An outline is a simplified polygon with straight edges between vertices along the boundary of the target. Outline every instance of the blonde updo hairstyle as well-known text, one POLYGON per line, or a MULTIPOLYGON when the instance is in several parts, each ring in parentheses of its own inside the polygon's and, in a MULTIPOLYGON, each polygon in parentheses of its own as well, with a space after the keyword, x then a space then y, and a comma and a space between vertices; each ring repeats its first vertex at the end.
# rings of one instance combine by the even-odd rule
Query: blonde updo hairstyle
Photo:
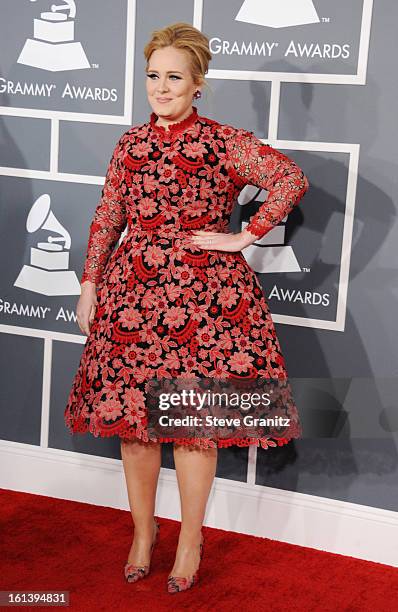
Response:
POLYGON ((204 76, 208 71, 209 62, 212 58, 209 46, 209 39, 199 30, 190 24, 183 22, 177 22, 158 30, 154 30, 149 41, 144 48, 144 53, 147 63, 146 67, 148 70, 148 65, 151 54, 155 50, 170 46, 185 51, 188 55, 191 73, 193 80, 196 85, 202 85, 208 86, 204 76))

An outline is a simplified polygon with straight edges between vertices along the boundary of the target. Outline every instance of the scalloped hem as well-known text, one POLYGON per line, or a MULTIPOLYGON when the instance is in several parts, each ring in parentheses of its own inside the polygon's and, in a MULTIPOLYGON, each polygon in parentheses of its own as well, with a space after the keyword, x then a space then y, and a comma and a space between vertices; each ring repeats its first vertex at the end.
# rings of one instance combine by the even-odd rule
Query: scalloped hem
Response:
POLYGON ((270 437, 256 438, 228 438, 215 440, 207 438, 181 438, 165 437, 149 438, 146 431, 141 431, 131 427, 127 430, 124 428, 99 429, 90 423, 90 426, 85 422, 77 421, 73 424, 68 421, 64 421, 71 435, 76 434, 92 433, 96 437, 106 438, 109 437, 118 437, 122 440, 130 440, 136 438, 144 442, 167 443, 173 443, 186 446, 194 446, 205 449, 212 448, 227 448, 234 445, 240 447, 248 447, 253 445, 265 449, 284 446, 292 440, 301 438, 299 436, 295 436, 284 438, 274 438, 270 437))

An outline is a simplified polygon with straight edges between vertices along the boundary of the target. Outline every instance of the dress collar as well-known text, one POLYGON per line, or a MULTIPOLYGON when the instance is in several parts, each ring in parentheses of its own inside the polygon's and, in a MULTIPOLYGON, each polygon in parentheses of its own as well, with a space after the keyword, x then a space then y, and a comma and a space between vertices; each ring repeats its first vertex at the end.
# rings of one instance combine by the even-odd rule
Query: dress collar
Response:
POLYGON ((153 129, 163 136, 167 137, 181 132, 192 125, 198 119, 198 114, 197 107, 193 106, 193 109, 190 115, 189 115, 184 119, 178 122, 172 123, 169 125, 167 129, 164 126, 155 124, 157 119, 158 119, 158 115, 154 112, 151 113, 150 118, 150 124, 153 129))

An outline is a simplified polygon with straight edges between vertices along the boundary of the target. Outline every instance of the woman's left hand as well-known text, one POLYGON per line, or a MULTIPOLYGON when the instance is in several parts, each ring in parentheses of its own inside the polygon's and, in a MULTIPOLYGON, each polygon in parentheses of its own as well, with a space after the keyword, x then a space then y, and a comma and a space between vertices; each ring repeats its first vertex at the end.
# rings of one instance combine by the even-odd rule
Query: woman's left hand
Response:
POLYGON ((201 230, 197 230, 189 236, 193 244, 203 249, 226 251, 231 251, 236 252, 242 250, 241 242, 239 238, 239 234, 232 233, 216 232, 201 230))
POLYGON ((242 232, 236 233, 229 232, 229 233, 205 231, 206 230, 194 230, 196 231, 189 236, 192 243, 202 249, 236 252, 241 250, 256 239, 254 235, 249 241, 247 241, 247 236, 244 236, 242 232))

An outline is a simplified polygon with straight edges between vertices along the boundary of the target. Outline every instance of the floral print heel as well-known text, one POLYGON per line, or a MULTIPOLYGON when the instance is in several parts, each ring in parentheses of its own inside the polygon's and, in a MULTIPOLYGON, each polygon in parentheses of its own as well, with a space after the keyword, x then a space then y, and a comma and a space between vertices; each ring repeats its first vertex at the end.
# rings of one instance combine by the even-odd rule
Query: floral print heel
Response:
MULTIPOLYGON (((136 582, 140 579, 144 578, 149 574, 150 568, 150 564, 142 566, 135 565, 127 561, 124 568, 124 573, 125 577, 128 582, 136 582)), ((157 541, 159 533, 160 527, 159 523, 155 519, 156 532, 151 546, 150 553, 151 557, 155 545, 157 541)))
MULTIPOLYGON (((167 583, 167 589, 169 593, 174 593, 184 591, 189 589, 195 585, 199 580, 199 566, 193 576, 181 577, 169 575, 167 583)), ((202 560, 204 547, 204 537, 202 533, 202 540, 200 544, 200 558, 199 565, 202 560)))

